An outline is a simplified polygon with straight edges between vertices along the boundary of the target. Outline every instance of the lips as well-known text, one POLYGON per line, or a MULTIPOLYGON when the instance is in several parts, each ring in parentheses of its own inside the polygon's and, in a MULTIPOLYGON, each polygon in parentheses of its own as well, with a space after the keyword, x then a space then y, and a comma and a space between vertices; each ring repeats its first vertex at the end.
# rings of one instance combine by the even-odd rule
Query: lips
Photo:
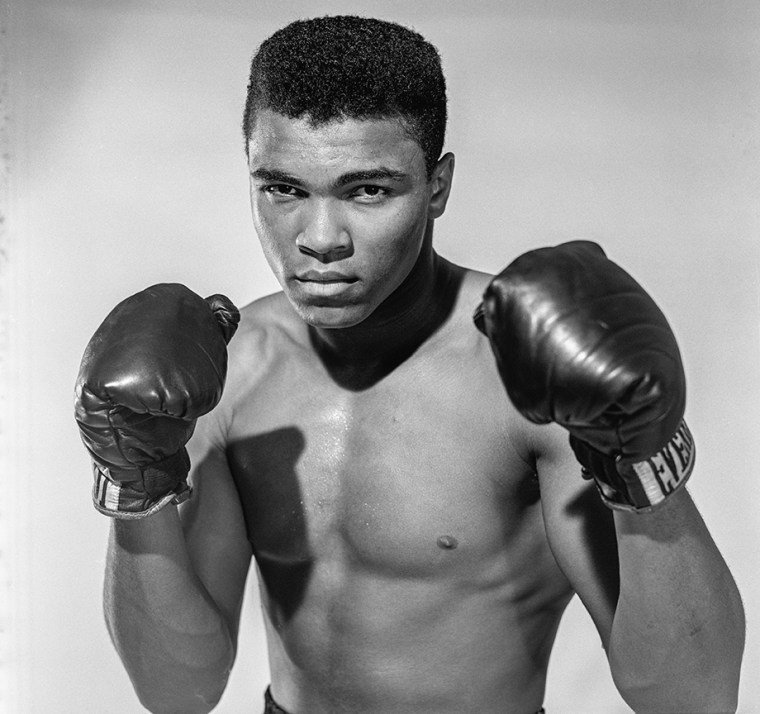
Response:
POLYGON ((326 283, 351 283, 356 282, 358 278, 333 270, 321 271, 313 270, 309 270, 296 275, 296 279, 301 282, 326 283))
POLYGON ((333 269, 329 270, 311 269, 295 274, 294 289, 293 296, 297 299, 313 305, 336 307, 342 305, 356 290, 355 286, 359 285, 359 278, 333 269))

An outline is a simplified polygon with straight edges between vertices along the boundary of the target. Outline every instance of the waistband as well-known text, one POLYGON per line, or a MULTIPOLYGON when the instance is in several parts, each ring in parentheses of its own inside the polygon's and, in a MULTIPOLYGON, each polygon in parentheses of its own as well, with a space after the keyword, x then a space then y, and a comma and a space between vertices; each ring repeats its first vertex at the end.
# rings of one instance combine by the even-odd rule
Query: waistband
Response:
MULTIPOLYGON (((288 714, 288 712, 280 707, 274 700, 271 694, 271 688, 267 687, 264 697, 265 701, 265 705, 264 714, 288 714)), ((545 714, 545 710, 543 707, 534 714, 545 714)))

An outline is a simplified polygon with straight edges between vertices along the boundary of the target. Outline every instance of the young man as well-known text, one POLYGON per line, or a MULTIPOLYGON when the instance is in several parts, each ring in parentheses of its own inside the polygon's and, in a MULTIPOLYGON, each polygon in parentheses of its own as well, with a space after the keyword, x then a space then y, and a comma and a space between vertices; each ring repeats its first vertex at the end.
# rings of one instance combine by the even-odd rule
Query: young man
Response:
POLYGON ((454 156, 442 153, 446 113, 445 87, 437 51, 417 34, 392 23, 337 16, 292 24, 265 41, 253 61, 244 124, 255 228, 283 291, 245 307, 233 340, 238 313, 222 296, 203 300, 179 285, 160 285, 128 298, 109 315, 86 350, 78 383, 77 417, 95 464, 95 506, 114 518, 106 575, 105 610, 110 632, 143 704, 153 712, 208 712, 221 697, 234 658, 244 583, 255 558, 267 631, 272 686, 266 694, 266 712, 399 714, 528 713, 541 711, 549 655, 562 612, 576 592, 595 622, 621 695, 636 712, 734 712, 743 644, 743 609, 734 583, 683 485, 693 465, 693 443, 685 425, 683 371, 672 333, 651 299, 595 245, 582 242, 531 252, 495 278, 447 262, 432 249, 433 222, 443 214, 452 184, 454 156))

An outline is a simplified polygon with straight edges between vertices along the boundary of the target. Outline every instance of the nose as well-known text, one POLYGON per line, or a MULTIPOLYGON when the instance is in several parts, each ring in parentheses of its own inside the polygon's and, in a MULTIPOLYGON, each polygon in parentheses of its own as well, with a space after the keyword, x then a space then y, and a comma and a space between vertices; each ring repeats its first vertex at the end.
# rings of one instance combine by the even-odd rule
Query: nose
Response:
POLYGON ((311 209, 305 216, 305 222, 296 239, 296 245, 301 253, 317 258, 321 262, 329 262, 347 257, 352 251, 352 243, 349 232, 345 224, 339 207, 334 205, 332 201, 325 200, 316 202, 311 209))

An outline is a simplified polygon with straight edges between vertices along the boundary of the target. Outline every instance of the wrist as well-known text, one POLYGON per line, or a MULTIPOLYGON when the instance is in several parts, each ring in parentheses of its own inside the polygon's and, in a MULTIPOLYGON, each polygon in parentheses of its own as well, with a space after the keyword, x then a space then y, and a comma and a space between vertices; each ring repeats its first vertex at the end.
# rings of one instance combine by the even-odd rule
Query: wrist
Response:
POLYGON ((693 438, 684 420, 682 420, 675 434, 661 450, 644 459, 625 458, 620 455, 608 455, 571 436, 571 445, 581 465, 585 478, 593 478, 603 501, 609 508, 640 513, 649 511, 663 503, 684 485, 692 473, 695 459, 695 447, 693 438))
POLYGON ((184 448, 178 452, 158 462, 137 468, 127 469, 114 469, 93 460, 94 481, 92 495, 94 506, 101 513, 117 519, 141 519, 152 515, 171 504, 178 504, 190 497, 192 491, 186 480, 190 464, 187 452, 184 448))

